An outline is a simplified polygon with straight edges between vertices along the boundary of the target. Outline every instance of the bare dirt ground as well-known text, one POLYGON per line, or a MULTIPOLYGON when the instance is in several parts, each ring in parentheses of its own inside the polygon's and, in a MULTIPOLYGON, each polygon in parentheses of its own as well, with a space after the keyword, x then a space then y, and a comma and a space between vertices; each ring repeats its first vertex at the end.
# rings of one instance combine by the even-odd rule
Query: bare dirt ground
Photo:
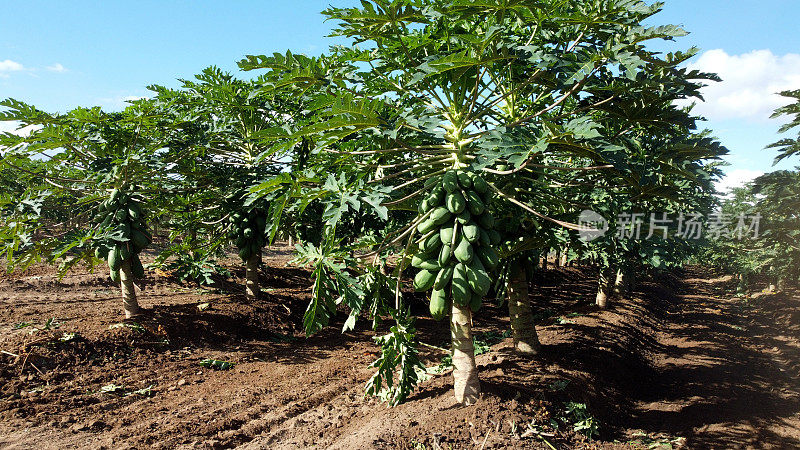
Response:
MULTIPOLYGON (((0 280, 0 448, 278 448, 670 448, 800 448, 800 295, 796 292, 745 299, 735 298, 731 281, 694 270, 642 283, 631 299, 617 300, 607 312, 591 307, 595 281, 589 270, 570 268, 541 272, 530 285, 544 351, 532 361, 512 354, 510 338, 498 341, 478 359, 484 396, 476 406, 457 407, 451 393, 452 378, 447 372, 424 382, 407 403, 393 409, 362 393, 378 350, 371 338, 376 335, 363 320, 357 332, 339 333, 344 316, 321 334, 306 339, 299 328, 308 299, 308 271, 287 266, 287 253, 278 251, 265 260, 268 267, 261 280, 266 292, 257 303, 246 303, 237 273, 214 289, 200 288, 149 273, 139 299, 148 312, 146 319, 121 325, 121 299, 106 275, 77 270, 59 281, 51 268, 39 267, 0 280), (565 411, 567 402, 583 403, 599 427, 599 437, 591 442, 572 428, 577 419, 565 411), (237 363, 230 370, 215 370, 198 365, 205 357, 237 363)), ((476 330, 487 339, 509 328, 504 310, 489 305, 476 316, 476 330)), ((425 318, 422 298, 414 297, 422 317, 417 323, 422 341, 439 347, 448 340, 447 325, 425 318)), ((429 366, 437 365, 444 353, 425 346, 423 354, 429 366)))

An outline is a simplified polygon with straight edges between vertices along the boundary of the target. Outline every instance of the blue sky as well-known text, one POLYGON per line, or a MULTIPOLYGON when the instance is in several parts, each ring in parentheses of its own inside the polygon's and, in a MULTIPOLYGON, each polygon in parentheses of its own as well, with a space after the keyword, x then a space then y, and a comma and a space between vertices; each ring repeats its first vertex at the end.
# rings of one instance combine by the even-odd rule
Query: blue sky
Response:
MULTIPOLYGON (((318 13, 330 4, 343 6, 354 2, 332 0, 258 1, 252 0, 224 1, 120 1, 4 0, 0 17, 0 98, 13 97, 52 111, 63 111, 79 105, 99 105, 109 109, 123 108, 125 99, 147 95, 146 84, 175 85, 175 78, 188 78, 211 64, 234 71, 236 61, 246 54, 261 54, 290 49, 294 52, 319 54, 335 41, 325 37, 333 26, 318 13)), ((769 119, 769 112, 782 102, 772 93, 786 89, 800 89, 800 35, 797 31, 797 20, 800 16, 800 0, 737 1, 733 0, 666 0, 663 12, 651 19, 651 24, 673 23, 682 25, 692 34, 673 43, 658 44, 658 50, 682 50, 695 45, 702 51, 691 63, 694 67, 719 73, 725 81, 706 89, 706 102, 697 108, 709 121, 706 126, 731 149, 728 183, 732 184, 770 170, 774 153, 762 148, 778 139, 778 121, 769 119)), ((778 168, 793 168, 800 161, 783 162, 778 168)))

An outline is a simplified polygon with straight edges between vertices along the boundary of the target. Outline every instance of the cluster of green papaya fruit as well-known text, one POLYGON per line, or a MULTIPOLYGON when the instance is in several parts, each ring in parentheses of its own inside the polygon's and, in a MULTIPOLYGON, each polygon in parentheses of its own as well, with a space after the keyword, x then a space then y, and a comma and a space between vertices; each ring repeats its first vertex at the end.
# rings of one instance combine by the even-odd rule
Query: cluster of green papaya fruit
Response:
POLYGON ((474 172, 462 170, 449 170, 430 187, 431 191, 419 205, 418 212, 428 217, 417 226, 417 230, 422 236, 418 241, 418 250, 411 260, 412 267, 420 269, 414 279, 414 288, 419 291, 425 291, 432 288, 430 303, 430 313, 438 321, 448 315, 452 301, 476 311, 481 307, 482 299, 491 287, 490 271, 494 270, 500 260, 493 246, 500 242, 500 235, 495 229, 495 219, 487 209, 489 186, 483 178, 474 172))
POLYGON ((266 243, 266 228, 267 222, 265 212, 259 208, 254 208, 247 211, 242 210, 232 213, 229 220, 231 225, 228 232, 228 237, 239 250, 238 255, 243 261, 247 261, 251 256, 259 251, 266 243))
POLYGON ((99 242, 95 248, 95 257, 107 260, 112 280, 116 282, 120 282, 120 272, 123 262, 130 259, 132 274, 135 278, 144 278, 145 272, 138 254, 152 242, 152 235, 147 231, 144 219, 144 214, 141 204, 141 198, 128 194, 116 188, 108 198, 100 204, 96 220, 100 225, 102 229, 110 229, 105 238, 99 242))

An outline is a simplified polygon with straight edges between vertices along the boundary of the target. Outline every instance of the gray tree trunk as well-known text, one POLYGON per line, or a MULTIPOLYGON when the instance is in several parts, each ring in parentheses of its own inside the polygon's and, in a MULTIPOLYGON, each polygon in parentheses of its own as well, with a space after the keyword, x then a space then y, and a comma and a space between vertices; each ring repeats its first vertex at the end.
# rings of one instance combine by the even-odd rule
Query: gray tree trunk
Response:
POLYGON ((454 302, 452 307, 451 322, 451 334, 453 353, 452 358, 453 362, 454 392, 456 400, 463 405, 470 405, 477 402, 481 390, 475 360, 473 339, 471 327, 471 309, 467 306, 459 306, 454 302))
POLYGON ((258 251, 252 254, 246 263, 246 295, 248 299, 253 300, 259 298, 260 290, 258 276, 258 268, 262 259, 262 252, 260 248, 258 251))
POLYGON ((131 259, 129 258, 123 262, 120 271, 120 278, 121 292, 123 300, 123 307, 126 319, 132 318, 140 314, 141 310, 138 303, 136 295, 131 266, 131 259))
POLYGON ((507 294, 509 314, 513 336, 515 350, 519 353, 530 355, 536 355, 540 349, 540 344, 534 323, 532 310, 529 299, 528 282, 524 266, 520 265, 516 265, 511 271, 509 280, 507 286, 507 294))
POLYGON ((598 283, 598 291, 596 297, 596 305, 603 309, 607 308, 609 298, 613 289, 614 277, 614 271, 608 268, 605 268, 600 271, 598 283))

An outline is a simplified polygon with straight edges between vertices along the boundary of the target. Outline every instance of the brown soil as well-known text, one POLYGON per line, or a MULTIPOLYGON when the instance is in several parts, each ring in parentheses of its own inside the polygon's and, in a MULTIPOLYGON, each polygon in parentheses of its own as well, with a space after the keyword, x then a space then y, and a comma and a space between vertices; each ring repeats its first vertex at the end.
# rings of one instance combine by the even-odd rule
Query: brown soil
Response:
MULTIPOLYGON (((107 277, 77 269, 59 282, 50 268, 40 267, 0 279, 0 390, 0 448, 306 448, 551 448, 644 448, 657 443, 694 448, 788 448, 800 446, 800 295, 765 295, 749 299, 734 298, 732 281, 693 271, 641 284, 631 300, 615 300, 609 311, 598 311, 591 306, 595 282, 589 270, 571 268, 549 271, 536 277, 530 289, 537 309, 543 352, 532 361, 512 354, 510 338, 502 340, 478 358, 484 396, 476 406, 457 407, 452 396, 450 375, 445 373, 423 383, 406 404, 391 408, 362 392, 373 369, 366 368, 378 354, 366 321, 360 323, 359 331, 339 334, 344 314, 325 331, 307 340, 299 330, 308 298, 308 271, 287 266, 287 252, 271 253, 261 281, 268 292, 256 303, 247 303, 239 283, 243 273, 203 289, 150 273, 139 296, 147 318, 121 327, 121 301, 107 277), (590 442, 566 423, 566 402, 583 402, 599 425, 599 439, 590 442), (213 370, 197 364, 206 357, 237 363, 231 370, 213 370), (199 311, 200 303, 209 303, 211 308, 199 311)), ((448 338, 447 326, 424 317, 421 297, 411 296, 423 318, 417 321, 421 341, 441 347, 448 338)), ((503 310, 489 305, 475 318, 477 332, 501 332, 509 326, 503 310)), ((436 365, 444 353, 423 346, 427 365, 436 365)))

